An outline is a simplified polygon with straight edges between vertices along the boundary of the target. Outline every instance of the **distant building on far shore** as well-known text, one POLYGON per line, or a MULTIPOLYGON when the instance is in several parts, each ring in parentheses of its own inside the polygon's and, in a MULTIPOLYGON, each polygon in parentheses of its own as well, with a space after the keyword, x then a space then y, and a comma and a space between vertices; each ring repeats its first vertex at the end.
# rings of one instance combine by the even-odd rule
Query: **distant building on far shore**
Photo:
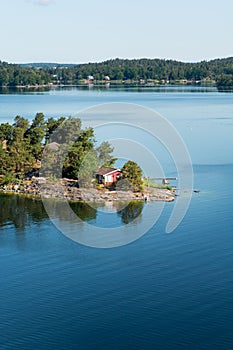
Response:
POLYGON ((93 75, 89 75, 87 78, 87 83, 93 83, 94 81, 94 76, 93 75))

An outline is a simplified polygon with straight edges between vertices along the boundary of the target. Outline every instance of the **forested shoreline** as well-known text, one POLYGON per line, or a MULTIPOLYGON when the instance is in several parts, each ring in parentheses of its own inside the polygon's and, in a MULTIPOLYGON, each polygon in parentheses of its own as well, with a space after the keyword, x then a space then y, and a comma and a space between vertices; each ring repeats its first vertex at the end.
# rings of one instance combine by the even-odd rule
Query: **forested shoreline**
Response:
MULTIPOLYGON (((95 187, 100 184, 95 177, 96 171, 100 168, 105 168, 114 170, 113 166, 117 159, 112 156, 114 149, 108 141, 104 141, 100 144, 97 144, 93 128, 82 128, 82 124, 80 118, 68 117, 51 118, 46 119, 43 113, 37 113, 31 123, 25 118, 20 116, 16 116, 13 124, 5 123, 0 124, 0 187, 10 184, 17 183, 21 180, 29 179, 40 176, 56 181, 63 178, 72 180, 77 182, 77 187, 95 187)), ((134 162, 129 160, 124 164, 120 178, 126 179, 134 191, 139 191, 143 189, 142 174, 141 168, 134 162)), ((112 185, 115 186, 114 180, 112 185)))
POLYGON ((41 167, 41 161, 44 157, 45 166, 44 167, 44 176, 63 177, 74 179, 80 178, 80 167, 86 159, 86 167, 82 167, 82 176, 88 179, 89 172, 92 175, 92 169, 96 170, 99 165, 111 166, 115 160, 112 156, 113 149, 110 144, 106 141, 97 146, 93 128, 82 129, 81 120, 78 118, 68 117, 50 118, 46 119, 43 113, 37 113, 31 123, 25 118, 20 116, 16 116, 13 124, 5 123, 0 124, 0 185, 8 184, 26 177, 30 174, 36 173, 41 167))
POLYGON ((154 83, 163 84, 168 83, 172 84, 181 83, 183 84, 188 83, 198 84, 203 83, 216 83, 217 86, 233 86, 233 57, 217 59, 209 61, 203 61, 195 63, 186 63, 172 60, 158 59, 113 59, 98 63, 77 64, 73 65, 69 64, 44 63, 18 64, 10 64, 6 62, 0 62, 0 86, 10 87, 25 86, 74 85, 89 82, 100 82, 109 81, 122 83, 126 82, 139 84, 154 83))

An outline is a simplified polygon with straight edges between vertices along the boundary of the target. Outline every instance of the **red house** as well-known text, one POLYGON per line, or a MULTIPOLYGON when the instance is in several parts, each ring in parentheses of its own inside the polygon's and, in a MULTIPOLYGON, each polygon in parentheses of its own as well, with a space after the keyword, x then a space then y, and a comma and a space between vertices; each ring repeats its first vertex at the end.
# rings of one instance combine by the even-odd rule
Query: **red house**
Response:
POLYGON ((108 167, 100 167, 96 173, 96 177, 98 181, 98 184, 103 184, 107 186, 108 186, 120 179, 122 175, 122 173, 120 169, 108 167))

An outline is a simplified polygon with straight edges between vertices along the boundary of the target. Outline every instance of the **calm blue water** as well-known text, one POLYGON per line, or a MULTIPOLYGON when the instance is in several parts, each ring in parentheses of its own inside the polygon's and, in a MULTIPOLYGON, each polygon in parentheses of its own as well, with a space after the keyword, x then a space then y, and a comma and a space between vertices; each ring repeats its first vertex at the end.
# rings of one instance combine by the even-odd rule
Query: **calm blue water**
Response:
MULTIPOLYGON (((194 163, 194 187, 202 191, 194 194, 187 214, 182 222, 172 234, 165 234, 165 225, 175 203, 167 203, 156 225, 140 239, 129 245, 113 249, 96 249, 80 245, 63 236, 53 225, 47 217, 41 202, 16 196, 1 196, 0 241, 0 349, 57 349, 142 349, 233 350, 233 325, 233 219, 232 214, 233 196, 232 179, 233 175, 232 148, 232 103, 232 94, 219 94, 215 91, 177 92, 160 93, 153 91, 138 92, 128 91, 119 91, 119 100, 136 102, 156 108, 178 128, 188 147, 194 163), (190 124, 193 132, 189 135, 190 124)), ((19 114, 28 115, 41 109, 48 115, 53 115, 53 109, 58 102, 66 116, 73 111, 71 99, 87 105, 100 97, 100 102, 116 100, 118 91, 72 91, 39 95, 0 95, 0 117, 3 122, 13 115, 19 114)), ((102 213, 84 211, 92 224, 100 224, 102 213)), ((105 219, 104 225, 111 225, 111 219, 105 219)), ((122 219, 117 215, 116 224, 122 219)))

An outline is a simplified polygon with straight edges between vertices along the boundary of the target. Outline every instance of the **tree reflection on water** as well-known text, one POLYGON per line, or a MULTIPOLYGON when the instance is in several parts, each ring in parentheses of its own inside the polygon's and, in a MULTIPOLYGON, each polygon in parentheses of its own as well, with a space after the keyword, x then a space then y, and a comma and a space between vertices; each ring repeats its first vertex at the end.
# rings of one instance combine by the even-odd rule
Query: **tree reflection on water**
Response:
POLYGON ((118 211, 118 216, 119 214, 121 218, 123 223, 125 224, 129 224, 130 223, 134 220, 141 215, 144 206, 144 202, 140 201, 131 201, 129 204, 122 209, 118 211))
POLYGON ((5 194, 1 194, 0 199, 1 206, 0 217, 0 224, 1 226, 5 225, 9 223, 13 224, 16 228, 22 230, 33 222, 39 222, 44 220, 48 218, 48 216, 45 210, 41 200, 39 200, 22 195, 5 194))
MULTIPOLYGON (((48 215, 45 209, 42 201, 38 198, 34 198, 23 195, 7 194, 0 194, 0 226, 4 226, 9 224, 13 224, 15 228, 21 231, 24 231, 25 227, 48 219, 48 215)), ((128 224, 140 216, 143 210, 144 202, 140 201, 132 201, 127 204, 119 202, 113 202, 112 204, 115 210, 115 214, 119 216, 123 224, 128 224)), ((84 202, 71 202, 70 206, 73 212, 82 220, 86 222, 96 221, 98 215, 98 211, 103 207, 103 203, 97 203, 90 205, 84 202)), ((61 220, 68 221, 70 219, 64 211, 62 201, 55 202, 49 198, 47 202, 51 201, 51 206, 55 207, 56 214, 61 220)))

